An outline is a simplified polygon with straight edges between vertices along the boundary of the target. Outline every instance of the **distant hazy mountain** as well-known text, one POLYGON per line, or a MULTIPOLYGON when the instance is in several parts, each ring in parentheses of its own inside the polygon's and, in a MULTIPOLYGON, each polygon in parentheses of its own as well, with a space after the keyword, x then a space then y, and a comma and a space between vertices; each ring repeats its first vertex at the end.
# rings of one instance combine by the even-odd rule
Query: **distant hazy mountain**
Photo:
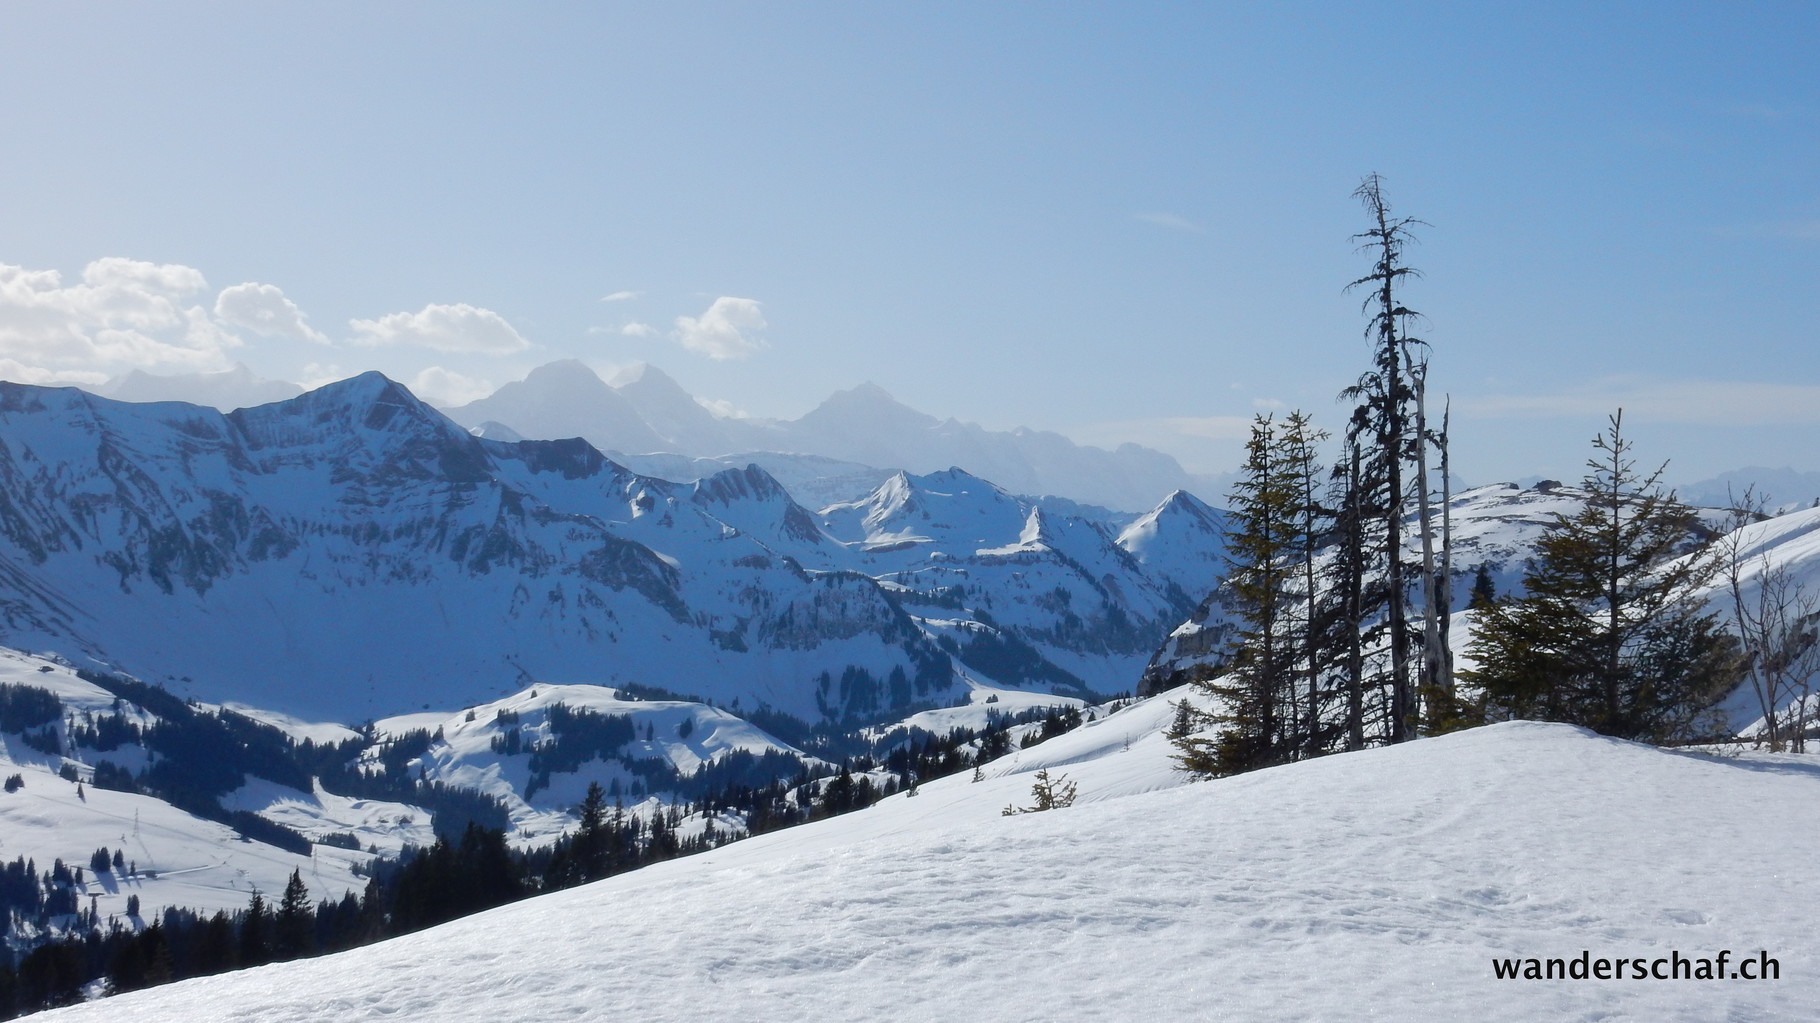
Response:
POLYGON ((1729 507, 1749 490, 1772 510, 1789 510, 1820 505, 1820 472, 1802 472, 1786 467, 1776 469, 1754 466, 1724 472, 1713 477, 1676 488, 1677 497, 1690 504, 1706 507, 1729 507))
POLYGON ((504 424, 523 438, 550 440, 582 437, 601 449, 634 452, 670 450, 667 441, 649 427, 632 403, 578 360, 565 360, 536 368, 523 380, 505 384, 491 396, 445 411, 456 422, 471 428, 490 422, 504 424))
POLYGON ((642 366, 606 384, 584 364, 571 360, 547 365, 485 399, 445 411, 454 421, 476 429, 491 421, 529 438, 583 437, 601 449, 630 458, 657 453, 710 461, 703 469, 757 461, 782 479, 800 499, 811 502, 819 496, 857 497, 854 485, 871 470, 902 470, 923 475, 956 465, 1016 493, 1059 496, 1127 512, 1145 512, 1170 492, 1183 488, 1216 498, 1224 489, 1220 478, 1192 475, 1166 454, 1129 443, 1113 451, 1078 445, 1058 433, 1031 430, 995 431, 953 419, 941 420, 901 404, 874 383, 838 392, 796 421, 716 417, 657 367, 642 366), (848 478, 831 486, 806 463, 777 464, 765 453, 816 457, 846 464, 831 475, 848 478))
POLYGON ((238 364, 223 372, 161 376, 135 370, 92 391, 117 400, 131 402, 182 401, 229 411, 236 408, 253 407, 294 397, 303 393, 303 387, 286 381, 268 380, 257 376, 243 364, 238 364))

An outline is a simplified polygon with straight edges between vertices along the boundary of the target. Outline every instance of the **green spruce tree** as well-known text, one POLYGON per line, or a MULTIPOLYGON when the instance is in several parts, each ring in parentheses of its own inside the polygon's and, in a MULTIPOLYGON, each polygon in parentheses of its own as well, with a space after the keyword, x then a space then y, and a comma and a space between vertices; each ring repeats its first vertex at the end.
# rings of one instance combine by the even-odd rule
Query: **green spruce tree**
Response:
POLYGON ((1259 415, 1252 424, 1246 459, 1232 493, 1226 542, 1229 571, 1220 597, 1234 625, 1233 646, 1220 673, 1198 676, 1195 684, 1211 697, 1216 710, 1202 714, 1198 725, 1218 724, 1218 732, 1211 738, 1189 732, 1175 741, 1182 768, 1207 775, 1227 775, 1294 759, 1300 751, 1297 708, 1299 666, 1309 629, 1295 587, 1302 576, 1301 560, 1308 519, 1303 509, 1301 465, 1285 452, 1285 439, 1293 438, 1296 452, 1310 446, 1305 420, 1298 417, 1294 431, 1280 431, 1270 416, 1259 415))
POLYGON ((282 960, 301 957, 314 952, 314 909, 309 899, 308 890, 300 875, 300 870, 294 869, 284 890, 274 921, 273 938, 275 958, 282 960))
POLYGON ((1525 575, 1523 597, 1502 599, 1480 607, 1472 652, 1480 668, 1464 677, 1481 688, 1488 717, 1520 717, 1573 722, 1613 736, 1661 742, 1695 737, 1712 730, 1709 710, 1729 693, 1741 676, 1736 644, 1695 594, 1718 568, 1713 558, 1689 553, 1698 523, 1692 511, 1660 489, 1664 466, 1646 475, 1637 471, 1619 411, 1593 443, 1597 454, 1589 460, 1581 511, 1558 516, 1538 543, 1536 561, 1525 575))

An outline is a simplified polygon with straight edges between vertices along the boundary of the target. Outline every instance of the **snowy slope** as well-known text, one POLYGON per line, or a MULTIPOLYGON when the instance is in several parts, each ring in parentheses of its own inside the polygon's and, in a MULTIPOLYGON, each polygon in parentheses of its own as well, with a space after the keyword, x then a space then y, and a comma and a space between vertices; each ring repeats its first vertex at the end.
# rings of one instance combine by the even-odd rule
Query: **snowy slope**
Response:
POLYGON ((1556 725, 1513 723, 1195 785, 1180 785, 1157 738, 1159 699, 1002 762, 979 784, 957 775, 866 810, 510 906, 365 949, 145 991, 53 1013, 46 1019, 221 1020, 638 1018, 645 1021, 786 1019, 1027 1020, 1177 1019, 1638 1020, 1806 1020, 1820 991, 1811 936, 1820 896, 1808 855, 1820 835, 1820 770, 1810 760, 1766 755, 1727 759, 1659 751, 1556 725), (1576 958, 1582 950, 1610 959, 1772 955, 1780 967, 1777 981, 1495 980, 1493 957, 1576 958), (1081 796, 1072 808, 1007 818, 1002 807, 1028 804, 1032 770, 1059 761, 1081 796))
POLYGON ((423 754, 406 765, 431 780, 496 797, 506 805, 513 826, 507 837, 519 846, 543 845, 575 827, 574 808, 581 802, 590 783, 599 783, 616 797, 623 791, 636 803, 646 796, 644 785, 615 758, 591 758, 574 771, 554 773, 532 792, 531 746, 553 737, 548 718, 551 706, 559 703, 568 709, 628 718, 634 738, 622 752, 635 760, 661 761, 684 777, 735 752, 788 754, 796 763, 821 766, 821 761, 802 753, 728 711, 692 702, 631 699, 610 688, 582 685, 538 686, 491 703, 452 713, 430 711, 376 721, 378 739, 415 729, 431 730, 437 737, 423 754), (510 732, 518 732, 520 753, 500 753, 494 746, 510 732))
MULTIPOLYGON (((370 858, 365 852, 316 845, 310 855, 299 855, 240 837, 228 826, 194 816, 150 796, 100 789, 61 778, 58 770, 69 764, 84 782, 92 778, 92 765, 35 750, 11 735, 0 737, 0 776, 21 775, 24 785, 16 792, 0 794, 0 859, 27 857, 44 873, 59 858, 72 867, 85 867, 81 906, 93 906, 104 921, 110 914, 125 917, 128 896, 140 897, 142 919, 151 920, 167 905, 207 912, 244 909, 254 887, 268 894, 281 892, 292 870, 299 870, 317 899, 364 890, 365 880, 353 874, 353 866, 370 858), (102 847, 119 851, 139 873, 135 876, 86 872, 91 853, 102 847)), ((56 693, 68 714, 110 712, 114 696, 57 664, 0 648, 0 683, 31 686, 56 693)), ((428 815, 396 804, 376 806, 369 801, 341 800, 336 808, 315 816, 332 824, 322 830, 357 834, 363 847, 374 842, 395 852, 402 843, 395 819, 408 813, 421 816, 422 831, 405 833, 404 838, 427 844, 428 815)), ((132 768, 134 751, 107 756, 132 768)), ((304 794, 287 792, 286 797, 301 800, 304 794)))

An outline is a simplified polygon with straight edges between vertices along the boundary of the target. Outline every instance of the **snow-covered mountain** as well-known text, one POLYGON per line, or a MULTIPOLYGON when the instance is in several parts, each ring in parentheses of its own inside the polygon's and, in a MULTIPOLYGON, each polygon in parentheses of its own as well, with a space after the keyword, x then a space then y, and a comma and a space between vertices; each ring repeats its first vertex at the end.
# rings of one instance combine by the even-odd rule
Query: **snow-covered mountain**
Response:
POLYGON ((488 423, 502 423, 522 438, 541 439, 585 438, 599 448, 635 452, 670 450, 666 441, 646 424, 633 404, 578 360, 564 360, 534 369, 524 380, 507 383, 490 396, 445 411, 456 422, 472 428, 488 423))
POLYGON ((373 1016, 466 1021, 636 1015, 645 1020, 858 1019, 1355 1019, 1390 1005, 1402 1020, 1797 1020, 1810 1016, 1820 964, 1810 939, 1820 888, 1809 882, 1809 850, 1820 837, 1820 775, 1806 757, 1749 752, 1731 759, 1657 750, 1563 726, 1516 722, 1189 786, 1167 757, 1168 701, 1153 700, 988 766, 977 784, 960 774, 857 812, 497 909, 367 948, 137 992, 49 1013, 46 1020, 302 1021, 373 1016), (1036 769, 1079 786, 1074 806, 1012 817, 1000 811, 1030 805, 1036 769), (1709 972, 1723 950, 1722 980, 1660 980, 1676 955, 1709 972), (1550 959, 1588 979, 1520 980, 1531 959, 1544 971, 1550 959), (1775 978, 1746 983, 1735 971, 1769 969, 1775 978), (1499 979, 1510 960, 1519 979, 1499 979))
MULTIPOLYGON (((474 429, 493 422, 531 438, 583 437, 616 458, 659 453, 740 465, 752 462, 775 469, 760 453, 807 456, 876 469, 929 473, 956 465, 1020 494, 1061 496, 1126 512, 1147 511, 1164 495, 1180 488, 1216 494, 1221 481, 1187 473, 1169 455, 1128 443, 1113 451, 1077 445, 1060 434, 1022 429, 1002 433, 952 419, 942 420, 902 405, 874 383, 836 393, 796 421, 716 417, 657 367, 641 366, 620 375, 609 386, 582 362, 570 360, 546 365, 484 399, 446 410, 452 420, 474 429)), ((774 471, 803 502, 817 504, 856 499, 864 490, 829 494, 830 481, 814 490, 811 476, 798 483, 789 472, 774 471)), ((856 475, 840 468, 831 477, 856 475)))
POLYGON ((637 476, 578 441, 504 444, 476 439, 390 381, 370 373, 285 402, 226 414, 183 404, 117 404, 72 390, 1 385, 0 501, 0 618, 9 644, 87 658, 214 700, 235 699, 316 718, 357 719, 424 704, 466 703, 517 690, 528 680, 643 684, 815 718, 877 715, 896 705, 947 698, 957 684, 949 660, 876 582, 850 572, 811 572, 711 514, 705 490, 637 476), (826 675, 851 680, 842 692, 814 687, 826 675))
MULTIPOLYGON (((371 856, 392 857, 461 835, 470 820, 500 831, 518 849, 544 848, 577 826, 576 807, 595 783, 625 816, 652 827, 661 818, 679 842, 705 844, 756 829, 760 805, 774 826, 780 814, 807 816, 822 784, 844 767, 805 752, 724 708, 585 685, 537 685, 486 704, 397 715, 359 726, 312 722, 241 703, 221 707, 182 701, 160 688, 0 647, 0 775, 9 779, 0 800, 0 835, 28 890, 24 861, 88 869, 43 882, 43 902, 34 902, 16 885, 0 892, 0 917, 12 912, 0 948, 27 949, 36 938, 83 930, 112 918, 131 928, 158 919, 166 908, 208 913, 243 909, 252 891, 278 892, 295 869, 319 899, 361 892, 371 856), (118 851, 118 865, 94 864, 97 850, 118 851)), ((972 683, 964 701, 859 732, 841 746, 865 755, 907 751, 910 740, 970 734, 968 754, 996 733, 1004 750, 1049 737, 1050 718, 1081 701, 972 683)), ((901 781, 899 773, 869 760, 866 775, 876 786, 901 781)))
MULTIPOLYGON (((213 702, 235 700, 316 719, 361 720, 419 706, 475 705, 539 682, 640 686, 813 720, 872 719, 957 698, 969 676, 1079 695, 1128 689, 1157 640, 1213 581, 1211 558, 1148 566, 1102 524, 1019 498, 957 469, 925 478, 899 473, 863 503, 811 514, 760 468, 746 466, 680 485, 631 472, 579 440, 504 442, 474 437, 378 374, 368 374, 283 402, 224 414, 184 404, 119 404, 74 390, 0 384, 0 642, 132 673, 213 702)), ((1217 550, 1217 521, 1204 513, 1160 515, 1132 540, 1217 550)))

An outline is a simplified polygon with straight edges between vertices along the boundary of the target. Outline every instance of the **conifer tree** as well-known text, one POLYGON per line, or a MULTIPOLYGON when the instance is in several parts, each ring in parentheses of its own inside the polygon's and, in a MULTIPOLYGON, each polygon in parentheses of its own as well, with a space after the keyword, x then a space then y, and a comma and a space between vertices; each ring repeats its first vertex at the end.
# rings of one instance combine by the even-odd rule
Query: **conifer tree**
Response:
POLYGON ((1471 591, 1470 607, 1477 608, 1494 602, 1497 596, 1494 584, 1488 568, 1485 564, 1480 564, 1476 570, 1471 591))
POLYGON ((1320 597, 1317 557, 1332 525, 1332 511, 1323 504, 1321 482, 1322 472, 1318 448, 1330 435, 1314 427, 1310 416, 1298 410, 1287 416, 1277 443, 1277 470, 1284 488, 1291 496, 1292 536, 1290 557, 1294 564, 1289 581, 1297 604, 1294 629, 1298 667, 1302 673, 1301 696, 1294 725, 1299 755, 1314 756, 1322 753, 1328 741, 1323 676, 1333 658, 1330 648, 1321 642, 1320 597))
POLYGON ((248 908, 243 912, 238 936, 239 944, 237 957, 238 965, 243 967, 263 964, 270 960, 269 912, 261 893, 255 887, 251 894, 248 908))
POLYGON ((1220 674, 1198 678, 1196 684, 1213 697, 1218 709, 1195 724, 1215 723, 1221 727, 1213 739, 1193 735, 1193 729, 1175 728, 1178 760, 1185 769, 1214 776, 1235 773, 1293 759, 1307 753, 1320 722, 1311 646, 1313 561, 1321 512, 1312 497, 1320 470, 1314 453, 1320 437, 1304 414, 1296 413, 1284 426, 1261 414, 1253 422, 1244 465, 1232 493, 1226 542, 1229 571, 1220 596, 1235 625, 1233 646, 1220 674))
MULTIPOLYGON (((1415 218, 1393 216, 1378 174, 1365 178, 1354 194, 1365 207, 1371 226, 1354 237, 1373 258, 1373 270, 1347 287, 1365 290, 1366 334, 1372 345, 1372 368, 1340 396, 1356 403, 1345 434, 1351 465, 1334 473, 1347 488, 1336 505, 1353 517, 1346 541, 1358 544, 1341 572, 1358 572, 1358 584, 1348 593, 1361 599, 1356 617, 1366 645, 1383 650, 1383 665, 1374 688, 1384 689, 1383 740, 1396 743, 1415 737, 1427 703, 1430 726, 1452 727, 1455 719, 1452 660, 1446 635, 1450 605, 1450 536, 1446 527, 1447 415, 1439 431, 1431 428, 1428 413, 1429 345, 1409 332, 1419 315, 1401 299, 1401 286, 1421 273, 1404 263, 1404 250, 1414 239, 1415 218), (1437 534, 1430 450, 1440 453, 1442 525, 1437 534), (1413 539, 1420 548, 1420 564, 1410 562, 1405 546, 1413 539), (1411 605, 1412 587, 1420 598, 1419 619, 1411 605)), ((1362 745, 1365 678, 1348 678, 1347 747, 1362 745)))
POLYGON ((287 882, 275 919, 273 939, 275 959, 291 959, 310 954, 314 949, 314 912, 308 896, 308 890, 300 875, 300 870, 295 869, 287 882))
POLYGON ((1367 634, 1367 608, 1370 602, 1369 561, 1370 526, 1375 520, 1367 506, 1362 453, 1357 435, 1349 431, 1344 443, 1344 459, 1334 466, 1332 490, 1334 553, 1328 564, 1327 583, 1314 630, 1317 646, 1330 658, 1344 702, 1342 721, 1345 750, 1356 751, 1365 746, 1365 700, 1367 688, 1364 651, 1367 634))
POLYGON ((1659 488, 1665 465, 1646 475, 1637 471, 1619 411, 1594 443, 1581 511, 1571 516, 1558 514, 1541 540, 1521 598, 1504 598, 1480 609, 1472 652, 1480 667, 1467 678, 1482 688, 1489 716, 1531 717, 1572 722, 1623 738, 1665 741, 1696 736, 1710 727, 1704 714, 1729 692, 1741 675, 1736 642, 1694 595, 1718 568, 1712 557, 1686 554, 1697 523, 1692 511, 1659 488))
POLYGON ((608 845, 606 832, 605 793, 597 781, 591 781, 578 811, 579 825, 575 833, 572 847, 581 881, 593 881, 608 874, 608 845))

